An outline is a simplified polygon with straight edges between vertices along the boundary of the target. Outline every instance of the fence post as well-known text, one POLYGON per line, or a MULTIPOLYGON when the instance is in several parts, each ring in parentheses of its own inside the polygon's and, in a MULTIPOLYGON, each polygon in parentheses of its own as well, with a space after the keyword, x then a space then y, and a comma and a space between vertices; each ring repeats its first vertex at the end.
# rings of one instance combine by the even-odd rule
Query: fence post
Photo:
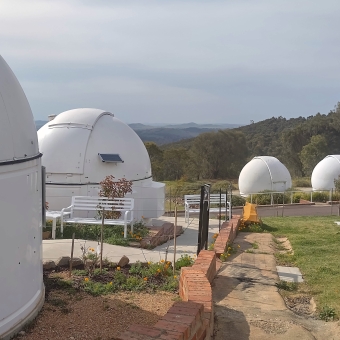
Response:
POLYGON ((104 218, 105 210, 103 207, 102 214, 101 233, 100 237, 101 241, 101 245, 100 258, 100 272, 102 272, 102 264, 103 248, 103 234, 104 218))
POLYGON ((169 192, 170 190, 169 196, 170 194, 169 203, 170 201, 169 210, 169 216, 171 216, 171 203, 172 199, 171 194, 171 186, 170 188, 169 192))
POLYGON ((313 191, 311 191, 311 197, 310 202, 313 202, 313 191))
POLYGON ((73 262, 74 246, 75 233, 73 233, 72 238, 71 253, 71 257, 69 265, 70 269, 69 270, 69 277, 71 277, 73 262))
POLYGON ((202 235, 202 217, 203 209, 204 191, 204 186, 201 186, 200 204, 199 224, 198 236, 197 253, 197 257, 201 249, 202 235))
POLYGON ((229 222, 232 218, 232 185, 230 185, 230 197, 229 212, 229 222))
POLYGON ((175 206, 175 212, 174 210, 175 216, 174 233, 174 254, 173 275, 175 275, 175 271, 176 257, 176 245, 177 229, 177 203, 175 206))
POLYGON ((333 188, 331 188, 330 195, 331 209, 331 214, 332 216, 332 212, 333 208, 332 210, 333 206, 333 188))
MULTIPOLYGON (((221 228, 221 200, 222 190, 220 187, 219 198, 219 232, 221 228)), ((227 201, 227 197, 226 195, 226 199, 227 201)), ((226 205, 227 207, 227 203, 226 201, 226 205)), ((225 217, 226 219, 226 214, 225 217)))
POLYGON ((227 205, 228 199, 228 188, 226 188, 226 199, 225 214, 225 222, 227 220, 228 210, 228 203, 227 205))
POLYGON ((291 192, 291 205, 293 202, 293 192, 291 192))

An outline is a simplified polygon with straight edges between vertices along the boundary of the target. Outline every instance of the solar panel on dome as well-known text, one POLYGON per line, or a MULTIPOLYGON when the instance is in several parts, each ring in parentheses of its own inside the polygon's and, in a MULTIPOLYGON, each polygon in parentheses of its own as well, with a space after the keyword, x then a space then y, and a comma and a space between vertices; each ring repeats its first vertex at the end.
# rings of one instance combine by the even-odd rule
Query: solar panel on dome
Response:
POLYGON ((103 163, 104 162, 121 163, 125 162, 121 159, 121 158, 119 154, 104 154, 98 153, 103 163))

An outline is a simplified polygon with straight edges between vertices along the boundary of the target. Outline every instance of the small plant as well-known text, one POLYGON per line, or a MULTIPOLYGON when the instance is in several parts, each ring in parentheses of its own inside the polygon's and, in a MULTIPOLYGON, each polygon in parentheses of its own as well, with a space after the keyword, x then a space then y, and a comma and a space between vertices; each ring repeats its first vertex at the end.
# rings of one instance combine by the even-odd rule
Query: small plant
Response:
POLYGON ((259 233, 266 232, 266 230, 262 228, 260 224, 254 223, 247 224, 243 223, 241 223, 239 227, 239 231, 246 232, 254 232, 259 233))
POLYGON ((298 283, 296 282, 289 282, 281 280, 279 282, 275 283, 276 287, 279 289, 287 291, 296 291, 298 287, 298 283))
MULTIPOLYGON (((231 255, 232 254, 237 252, 236 248, 229 242, 229 240, 228 239, 224 253, 223 252, 220 256, 220 260, 223 262, 227 261, 228 259, 231 255)), ((239 244, 238 247, 240 247, 239 244)))
POLYGON ((252 248, 254 249, 258 249, 259 247, 258 243, 255 241, 255 242, 251 244, 252 248))
POLYGON ((100 255, 94 248, 90 247, 86 247, 86 243, 83 245, 81 245, 82 256, 82 260, 84 264, 85 268, 88 272, 88 275, 91 277, 94 273, 94 271, 99 262, 100 258, 100 255))
POLYGON ((333 321, 335 320, 337 316, 335 311, 334 308, 328 306, 324 306, 321 311, 319 315, 320 319, 321 319, 327 322, 329 321, 333 321))
POLYGON ((175 268, 176 270, 180 270, 183 267, 188 267, 193 265, 195 260, 194 259, 194 255, 192 258, 190 255, 186 254, 184 255, 183 255, 177 260, 175 264, 175 268))

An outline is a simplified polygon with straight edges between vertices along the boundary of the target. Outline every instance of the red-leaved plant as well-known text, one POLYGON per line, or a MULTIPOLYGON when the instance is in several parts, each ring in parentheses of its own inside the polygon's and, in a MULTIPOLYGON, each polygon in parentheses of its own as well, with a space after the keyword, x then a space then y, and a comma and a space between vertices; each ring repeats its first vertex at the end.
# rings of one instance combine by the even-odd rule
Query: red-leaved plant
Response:
MULTIPOLYGON (((110 199, 119 198, 123 198, 128 193, 132 193, 132 181, 129 181, 124 178, 119 179, 115 182, 115 177, 111 175, 107 175, 104 180, 99 183, 101 188, 99 192, 99 197, 106 197, 110 199)), ((105 211, 105 219, 118 219, 121 215, 121 211, 113 211, 113 208, 112 211, 105 211)), ((99 211, 100 217, 101 215, 101 211, 99 211)))

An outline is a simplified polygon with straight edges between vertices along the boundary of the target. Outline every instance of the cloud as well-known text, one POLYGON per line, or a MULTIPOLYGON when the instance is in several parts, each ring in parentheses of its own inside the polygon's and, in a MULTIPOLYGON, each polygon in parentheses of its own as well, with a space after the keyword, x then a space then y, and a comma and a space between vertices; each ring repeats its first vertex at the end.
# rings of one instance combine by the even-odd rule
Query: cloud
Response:
POLYGON ((169 115, 179 121, 247 123, 250 115, 256 115, 255 120, 273 116, 311 115, 319 111, 328 111, 338 100, 340 74, 338 58, 340 48, 337 42, 340 25, 337 19, 340 7, 339 1, 327 0, 322 2, 302 0, 267 0, 155 1, 91 1, 61 0, 55 1, 39 0, 0 0, 0 44, 3 56, 17 75, 27 94, 36 118, 43 119, 46 115, 46 111, 56 113, 79 106, 96 106, 109 110, 119 109, 129 121, 167 121, 169 115))

